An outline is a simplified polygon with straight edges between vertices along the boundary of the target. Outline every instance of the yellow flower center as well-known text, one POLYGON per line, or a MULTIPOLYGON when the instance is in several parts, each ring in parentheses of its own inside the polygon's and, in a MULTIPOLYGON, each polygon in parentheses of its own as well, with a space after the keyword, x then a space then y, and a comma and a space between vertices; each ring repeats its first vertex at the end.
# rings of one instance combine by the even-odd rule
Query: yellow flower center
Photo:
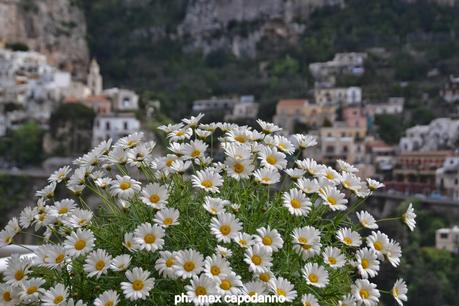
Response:
POLYGON ((235 140, 241 143, 245 143, 247 141, 247 137, 246 137, 242 135, 238 135, 234 137, 235 140))
POLYGON ((160 198, 158 194, 154 194, 150 195, 149 199, 151 203, 155 203, 155 204, 159 202, 160 200, 160 198))
POLYGON ((334 176, 331 172, 326 174, 326 178, 330 180, 334 179, 334 176))
POLYGON ((327 200, 331 205, 336 205, 337 201, 337 199, 331 196, 329 196, 328 195, 327 200))
POLYGON ((206 288, 202 286, 198 286, 197 288, 196 286, 195 293, 198 296, 206 295, 207 294, 207 290, 206 288))
POLYGON ((32 286, 26 289, 28 290, 26 291, 28 295, 30 295, 35 293, 39 290, 38 289, 36 286, 32 286))
POLYGON ((277 161, 277 160, 273 155, 269 155, 266 157, 266 161, 271 165, 275 165, 277 161))
POLYGON ((60 263, 65 259, 65 255, 63 254, 58 254, 60 255, 56 256, 55 261, 55 263, 59 264, 60 263))
POLYGON ((368 260, 364 258, 363 260, 362 258, 361 264, 364 269, 367 269, 369 266, 369 262, 368 260))
POLYGON ((335 265, 337 262, 336 258, 331 256, 329 257, 328 258, 328 262, 333 265, 335 265))
POLYGON ((112 301, 108 301, 103 305, 106 306, 114 306, 114 302, 112 301))
POLYGON ((220 228, 220 232, 225 236, 229 235, 231 231, 231 227, 228 225, 221 225, 220 228))
POLYGON ((261 180, 262 182, 267 183, 271 182, 271 181, 270 177, 262 177, 261 180))
POLYGON ((350 245, 354 242, 353 241, 350 237, 345 237, 343 240, 345 244, 350 245))
POLYGON ((297 199, 292 199, 291 202, 291 206, 296 209, 299 209, 301 206, 301 202, 297 199))
POLYGON ((18 282, 19 281, 23 279, 25 275, 23 271, 22 270, 18 270, 15 274, 15 278, 18 282))
POLYGON ((374 247, 377 251, 381 251, 382 249, 382 243, 378 241, 375 241, 373 245, 374 247))
POLYGON ((256 265, 260 265, 262 263, 262 259, 261 257, 257 255, 254 255, 251 257, 251 261, 256 265))
POLYGON ((221 272, 220 268, 217 266, 212 266, 210 270, 212 275, 215 276, 219 275, 221 272))
POLYGON ((79 251, 80 251, 85 248, 86 244, 86 241, 81 239, 77 241, 76 241, 74 245, 75 249, 79 251))
POLYGON ((105 262, 102 260, 100 260, 96 262, 95 266, 96 270, 100 271, 104 269, 105 267, 105 262))
POLYGON ((169 167, 171 167, 174 161, 175 160, 167 160, 166 162, 166 166, 169 167))
POLYGON ((318 276, 316 274, 312 273, 310 274, 309 274, 308 278, 311 283, 317 283, 318 281, 318 276))
POLYGON ((235 163, 237 164, 234 164, 233 168, 234 172, 238 173, 238 174, 242 173, 245 169, 244 165, 240 163, 235 163))
POLYGON ((125 182, 121 182, 119 186, 121 190, 125 190, 131 187, 131 184, 129 182, 123 181, 125 182))
POLYGON ((183 266, 183 267, 186 272, 190 272, 194 270, 195 268, 195 263, 191 261, 186 261, 183 266))
POLYGON ((367 290, 363 288, 361 289, 360 289, 359 293, 361 298, 364 299, 368 299, 369 295, 369 294, 368 290, 367 290))
POLYGON ((268 236, 264 236, 262 240, 263 244, 268 246, 272 245, 272 238, 268 236))
POLYGON ((252 291, 248 292, 249 297, 250 296, 253 296, 257 294, 257 292, 253 291, 252 291))
POLYGON ((145 243, 150 244, 154 243, 156 240, 156 236, 153 234, 149 233, 144 236, 144 239, 145 243))
POLYGON ((55 297, 53 301, 54 304, 60 304, 64 299, 65 298, 61 295, 59 295, 55 297))
POLYGON ((177 134, 175 135, 180 137, 185 135, 186 134, 182 131, 178 131, 175 133, 177 134))
POLYGON ((59 209, 58 212, 58 213, 62 215, 63 214, 69 213, 67 212, 69 211, 67 207, 63 207, 59 209))
POLYGON ((163 224, 166 225, 171 225, 173 222, 172 218, 168 217, 164 219, 163 224))
POLYGON ((170 267, 168 268, 172 267, 175 262, 176 261, 172 258, 168 258, 166 261, 166 263, 165 263, 167 267, 170 267))
POLYGON ((282 288, 277 288, 276 291, 277 295, 282 296, 286 296, 286 294, 285 290, 281 289, 282 288))
POLYGON ((201 152, 198 150, 196 149, 191 152, 191 157, 195 158, 200 156, 201 152))
POLYGON ((231 282, 228 280, 223 280, 220 285, 220 288, 224 290, 229 290, 231 287, 231 282))
POLYGON ((270 273, 262 273, 259 275, 259 279, 264 282, 268 282, 271 278, 269 274, 270 273))
POLYGON ((201 185, 205 187, 206 188, 210 188, 214 185, 213 184, 211 180, 205 180, 201 182, 201 185))
POLYGON ((5 291, 3 294, 3 300, 8 302, 12 300, 11 293, 9 291, 5 291))
POLYGON ((247 246, 247 241, 243 239, 241 239, 240 241, 239 239, 239 244, 242 246, 247 246))
POLYGON ((135 280, 134 282, 133 280, 132 287, 135 291, 139 291, 143 289, 144 287, 144 282, 141 280, 135 280))
POLYGON ((393 287, 395 288, 392 289, 392 293, 394 297, 398 297, 399 296, 399 292, 398 288, 393 287))

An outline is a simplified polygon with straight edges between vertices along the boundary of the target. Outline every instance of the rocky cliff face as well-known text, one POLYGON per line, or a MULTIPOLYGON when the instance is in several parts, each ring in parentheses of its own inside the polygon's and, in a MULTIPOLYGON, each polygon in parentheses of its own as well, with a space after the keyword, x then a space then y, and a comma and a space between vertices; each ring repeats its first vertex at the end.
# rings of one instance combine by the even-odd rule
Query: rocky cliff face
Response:
POLYGON ((296 37, 305 31, 304 22, 315 9, 325 6, 344 6, 344 0, 233 0, 189 0, 188 5, 183 23, 178 28, 178 34, 186 40, 188 49, 199 49, 207 53, 220 48, 231 50, 237 56, 243 55, 254 56, 256 52, 256 46, 265 37, 286 39, 288 41, 295 41, 296 37))
POLYGON ((65 70, 73 73, 75 77, 81 79, 85 78, 89 55, 86 39, 86 25, 84 15, 81 9, 74 4, 75 0, 0 0, 0 40, 4 43, 21 43, 27 45, 30 49, 38 51, 47 55, 49 62, 65 70))

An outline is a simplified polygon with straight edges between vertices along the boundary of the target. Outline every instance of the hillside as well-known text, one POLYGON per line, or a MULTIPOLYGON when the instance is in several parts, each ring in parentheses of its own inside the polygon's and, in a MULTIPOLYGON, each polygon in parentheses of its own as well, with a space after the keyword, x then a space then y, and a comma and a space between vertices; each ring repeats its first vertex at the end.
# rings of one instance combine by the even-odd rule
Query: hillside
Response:
POLYGON ((398 81, 416 82, 424 78, 429 70, 437 68, 441 77, 459 70, 459 53, 458 40, 459 30, 458 7, 442 6, 426 1, 407 2, 398 0, 348 0, 343 7, 338 1, 306 1, 311 7, 307 14, 292 15, 293 10, 286 8, 297 1, 264 1, 259 14, 255 14, 249 1, 248 9, 244 9, 239 1, 231 1, 231 6, 223 5, 229 1, 182 0, 158 1, 136 1, 114 0, 89 1, 81 0, 87 18, 89 43, 92 54, 100 61, 105 79, 112 84, 121 84, 141 90, 146 98, 158 98, 163 102, 164 110, 178 117, 188 112, 191 100, 212 95, 237 94, 253 94, 266 106, 262 108, 262 116, 269 118, 272 113, 275 101, 281 97, 305 97, 308 93, 308 85, 311 81, 308 75, 308 62, 331 59, 335 52, 365 50, 376 47, 385 48, 389 57, 383 61, 375 60, 376 65, 371 69, 378 78, 357 80, 383 96, 399 91, 398 81), (255 47, 239 48, 236 42, 247 41, 263 32, 257 40, 255 47), (389 74, 380 74, 381 63, 389 68, 389 74), (383 87, 378 87, 373 80, 384 81, 383 87), (247 37, 245 41, 236 37, 247 37), (328 7, 322 4, 335 4, 328 7))

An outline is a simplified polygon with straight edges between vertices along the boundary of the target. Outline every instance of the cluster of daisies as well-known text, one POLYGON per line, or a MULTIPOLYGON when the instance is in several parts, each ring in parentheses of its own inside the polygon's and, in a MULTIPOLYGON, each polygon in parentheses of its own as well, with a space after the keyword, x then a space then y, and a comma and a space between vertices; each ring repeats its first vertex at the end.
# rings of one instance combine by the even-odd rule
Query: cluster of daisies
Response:
MULTIPOLYGON (((13 218, 0 233, 0 247, 14 243, 16 235, 32 228, 45 242, 28 257, 14 255, 10 257, 0 285, 0 305, 94 305, 98 306, 133 305, 143 300, 154 303, 158 293, 155 289, 161 279, 176 282, 197 305, 202 302, 199 297, 210 295, 281 295, 286 301, 310 306, 323 305, 377 305, 382 293, 389 293, 401 306, 407 299, 407 286, 402 279, 397 280, 390 290, 382 291, 371 281, 379 272, 384 261, 397 268, 400 262, 401 250, 400 244, 380 231, 378 221, 369 212, 358 209, 365 199, 384 185, 372 179, 362 180, 356 175, 357 169, 344 161, 337 160, 337 170, 306 157, 308 148, 317 144, 315 137, 300 134, 284 137, 279 126, 259 120, 260 130, 228 123, 202 124, 201 115, 160 127, 169 140, 168 153, 164 156, 154 155, 155 142, 143 141, 143 133, 137 133, 121 138, 113 146, 110 140, 102 143, 73 163, 58 170, 50 176, 48 185, 36 193, 38 199, 35 206, 25 208, 18 218, 13 218), (179 206, 173 192, 187 184, 199 203, 191 209, 201 210, 208 223, 199 225, 195 230, 214 239, 216 247, 200 249, 184 234, 180 248, 168 246, 168 233, 187 217, 188 204, 179 206), (142 205, 152 213, 148 220, 130 219, 130 230, 123 232, 121 241, 113 241, 117 248, 104 248, 107 242, 100 239, 101 222, 118 222, 121 215, 136 209, 136 205, 142 205), (275 228, 269 218, 261 220, 255 228, 250 224, 253 219, 252 197, 261 195, 265 202, 261 210, 279 211, 278 221, 284 217, 291 225, 275 228), (77 267, 81 267, 84 276, 90 284, 104 288, 102 292, 78 292, 77 267), (276 258, 294 258, 300 263, 300 271, 276 271, 276 258), (320 294, 334 285, 333 278, 345 277, 349 285, 338 296, 320 294), (87 193, 97 197, 101 203, 103 218, 99 216, 83 198, 87 193), (244 193, 249 187, 252 193, 238 202, 229 199, 228 192, 223 192, 226 184, 231 184, 230 193, 244 193), (57 201, 55 195, 62 184, 74 197, 57 201), (139 258, 147 258, 148 265, 141 265, 139 258), (214 138, 220 142, 214 146, 214 138)), ((399 219, 413 231, 416 216, 411 205, 399 219)))

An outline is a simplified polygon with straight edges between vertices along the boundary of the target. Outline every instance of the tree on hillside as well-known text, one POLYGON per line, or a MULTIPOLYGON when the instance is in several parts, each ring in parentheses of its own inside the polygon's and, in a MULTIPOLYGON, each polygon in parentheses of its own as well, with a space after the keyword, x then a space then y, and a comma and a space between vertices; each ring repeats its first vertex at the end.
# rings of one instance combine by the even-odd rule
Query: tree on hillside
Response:
POLYGON ((43 130, 35 123, 29 122, 10 132, 0 141, 0 153, 7 163, 11 163, 17 166, 25 166, 37 164, 41 162, 43 158, 42 146, 43 130))

